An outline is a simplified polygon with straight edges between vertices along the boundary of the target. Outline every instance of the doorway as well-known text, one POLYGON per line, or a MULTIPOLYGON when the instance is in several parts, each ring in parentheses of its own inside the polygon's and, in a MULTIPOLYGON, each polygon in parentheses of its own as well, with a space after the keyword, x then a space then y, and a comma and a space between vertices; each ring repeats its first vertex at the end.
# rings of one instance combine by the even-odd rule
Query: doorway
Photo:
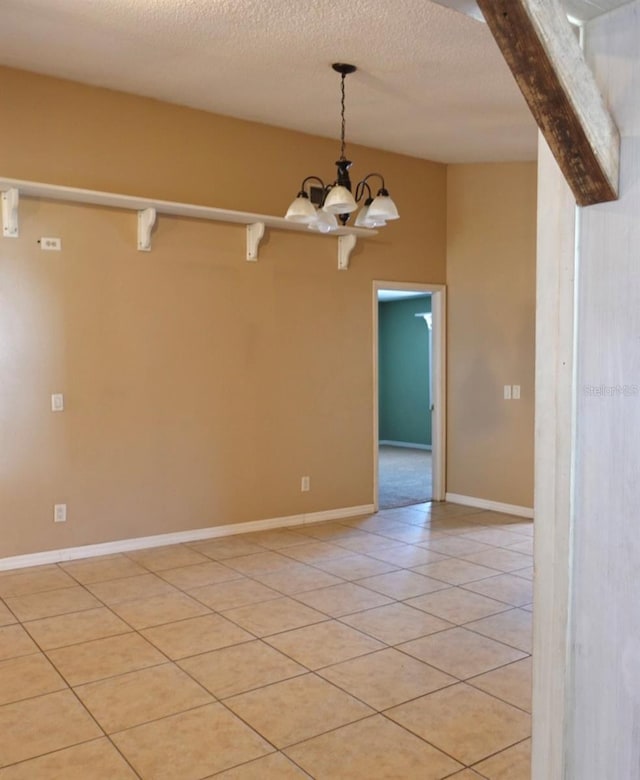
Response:
POLYGON ((429 500, 444 500, 445 491, 444 476, 444 325, 445 290, 443 286, 419 284, 375 281, 373 293, 374 412, 374 503, 376 510, 419 503, 429 500))

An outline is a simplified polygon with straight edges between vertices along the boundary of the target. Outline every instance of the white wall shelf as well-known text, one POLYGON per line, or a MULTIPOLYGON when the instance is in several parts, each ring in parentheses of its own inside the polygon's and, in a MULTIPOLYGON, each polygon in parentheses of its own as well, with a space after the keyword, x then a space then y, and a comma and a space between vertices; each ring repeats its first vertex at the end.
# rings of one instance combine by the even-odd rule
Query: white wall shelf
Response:
POLYGON ((255 262, 258 258, 259 245, 267 228, 285 231, 301 232, 317 236, 338 237, 338 270, 348 270, 350 256, 358 238, 369 237, 377 234, 377 230, 343 227, 326 234, 308 230, 307 226, 278 217, 178 202, 166 201, 22 180, 0 178, 0 190, 2 198, 3 235, 8 238, 18 237, 18 220, 19 198, 24 197, 90 204, 137 212, 137 248, 141 251, 150 251, 152 246, 151 237, 153 227, 160 214, 247 225, 246 235, 247 261, 255 262))

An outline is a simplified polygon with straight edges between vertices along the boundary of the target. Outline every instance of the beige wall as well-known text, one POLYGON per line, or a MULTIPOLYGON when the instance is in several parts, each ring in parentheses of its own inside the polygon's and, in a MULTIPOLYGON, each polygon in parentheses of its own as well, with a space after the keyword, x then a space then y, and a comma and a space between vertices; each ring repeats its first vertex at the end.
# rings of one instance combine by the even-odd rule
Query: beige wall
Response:
POLYGON ((529 507, 533 506, 534 356, 535 301, 536 163, 505 164, 453 165, 448 167, 447 228, 448 350, 447 492, 529 507), (503 385, 521 385, 521 401, 503 401, 503 385))
MULTIPOLYGON (((337 272, 336 238, 271 231, 256 264, 244 261, 244 227, 161 217, 150 254, 135 250, 136 215, 131 212, 22 199, 19 239, 0 239, 0 557, 105 541, 370 503, 372 499, 372 279, 442 283, 445 279, 446 167, 399 155, 352 147, 354 179, 371 170, 383 170, 403 218, 356 248, 349 272, 337 272), (43 253, 36 242, 40 236, 61 236, 63 252, 43 253), (50 393, 64 392, 67 409, 60 415, 50 412, 50 393), (53 503, 68 503, 69 522, 53 525, 53 503), (311 493, 300 494, 300 475, 311 475, 311 493)), ((304 175, 317 172, 331 177, 337 142, 16 71, 0 69, 4 116, 0 175, 275 214, 283 213, 304 175)))

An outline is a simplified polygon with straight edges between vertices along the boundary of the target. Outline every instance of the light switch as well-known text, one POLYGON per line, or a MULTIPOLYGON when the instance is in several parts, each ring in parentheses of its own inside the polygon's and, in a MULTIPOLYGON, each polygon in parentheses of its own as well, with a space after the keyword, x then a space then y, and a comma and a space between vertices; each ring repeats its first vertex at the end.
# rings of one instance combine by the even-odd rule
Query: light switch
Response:
POLYGON ((507 400, 511 400, 512 396, 512 392, 511 385, 504 385, 504 399, 507 400))
POLYGON ((512 390, 512 398, 515 400, 520 400, 520 385, 513 385, 512 390))
POLYGON ((64 398, 63 394, 51 394, 51 410, 54 412, 60 412, 64 411, 64 398))

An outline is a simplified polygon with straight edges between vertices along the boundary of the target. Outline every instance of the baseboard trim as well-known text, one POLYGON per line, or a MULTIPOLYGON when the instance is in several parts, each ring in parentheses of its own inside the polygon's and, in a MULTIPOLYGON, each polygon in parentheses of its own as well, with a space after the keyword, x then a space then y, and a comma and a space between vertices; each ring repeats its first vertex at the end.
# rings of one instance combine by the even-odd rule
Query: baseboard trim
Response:
POLYGON ((373 513, 375 509, 373 504, 369 504, 303 514, 259 520, 156 535, 119 540, 95 544, 8 557, 0 559, 0 571, 43 565, 130 551, 140 549, 197 541, 258 531, 304 525, 348 518, 373 513))
POLYGON ((452 493, 446 493, 445 500, 454 503, 472 507, 494 511, 526 518, 533 519, 534 515, 533 508, 515 505, 452 493))
POLYGON ((432 451, 432 445, 420 444, 391 440, 379 440, 379 445, 384 445, 398 447, 403 448, 420 449, 425 450, 432 451))

